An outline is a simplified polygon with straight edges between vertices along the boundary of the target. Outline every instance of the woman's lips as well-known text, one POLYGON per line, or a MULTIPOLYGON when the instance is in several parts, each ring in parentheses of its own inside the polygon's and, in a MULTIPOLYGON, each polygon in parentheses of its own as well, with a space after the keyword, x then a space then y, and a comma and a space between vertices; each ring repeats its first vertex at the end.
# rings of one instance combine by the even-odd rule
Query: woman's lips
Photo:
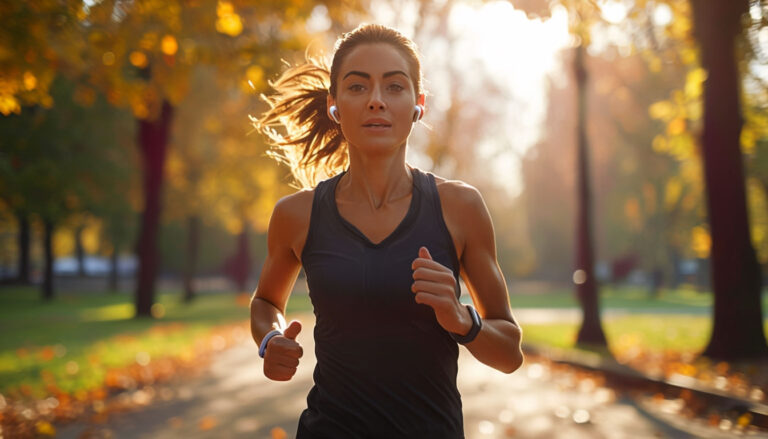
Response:
POLYGON ((383 129, 391 127, 391 122, 385 119, 377 118, 373 118, 365 121, 362 126, 366 128, 377 129, 383 129))

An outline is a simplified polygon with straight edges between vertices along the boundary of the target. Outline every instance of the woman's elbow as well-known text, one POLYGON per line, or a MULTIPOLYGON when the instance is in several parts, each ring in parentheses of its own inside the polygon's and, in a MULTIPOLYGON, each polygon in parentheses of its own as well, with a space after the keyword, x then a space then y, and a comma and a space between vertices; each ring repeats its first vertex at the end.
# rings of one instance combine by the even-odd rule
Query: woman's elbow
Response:
POLYGON ((520 368, 524 362, 524 355, 521 348, 522 332, 519 326, 515 324, 514 326, 513 341, 508 359, 500 370, 505 373, 510 374, 514 372, 520 368))
POLYGON ((521 367, 524 362, 524 356, 521 350, 518 349, 510 359, 497 369, 504 373, 510 374, 516 371, 521 367))

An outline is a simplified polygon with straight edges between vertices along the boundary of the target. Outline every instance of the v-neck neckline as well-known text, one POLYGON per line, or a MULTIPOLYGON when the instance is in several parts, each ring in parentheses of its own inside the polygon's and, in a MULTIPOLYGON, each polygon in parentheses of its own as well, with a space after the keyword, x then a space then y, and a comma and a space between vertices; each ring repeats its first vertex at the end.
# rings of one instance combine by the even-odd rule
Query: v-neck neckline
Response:
POLYGON ((336 191, 338 183, 347 171, 345 171, 338 175, 329 191, 332 209, 338 219, 351 233, 368 245, 372 247, 382 247, 397 237, 397 235, 411 223, 416 213, 420 196, 420 191, 416 181, 419 176, 419 171, 415 168, 411 167, 412 180, 412 190, 410 203, 407 211, 405 215, 391 233, 377 243, 372 242, 361 230, 341 215, 336 200, 336 191))

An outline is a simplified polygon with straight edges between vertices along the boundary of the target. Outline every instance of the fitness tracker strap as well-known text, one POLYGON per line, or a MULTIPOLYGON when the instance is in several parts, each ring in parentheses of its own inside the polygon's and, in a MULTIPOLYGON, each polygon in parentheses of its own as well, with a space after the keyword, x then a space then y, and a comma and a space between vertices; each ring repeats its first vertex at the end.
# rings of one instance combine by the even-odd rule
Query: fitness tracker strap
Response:
POLYGON ((273 337, 279 335, 283 335, 283 332, 279 330, 273 330, 271 331, 265 335, 261 342, 259 350, 259 355, 261 358, 265 358, 264 357, 269 340, 273 337))
POLYGON ((463 345, 472 342, 480 331, 482 327, 482 321, 480 317, 475 308, 470 305, 466 305, 472 319, 472 327, 466 335, 460 335, 455 333, 449 332, 450 336, 458 343, 463 345))

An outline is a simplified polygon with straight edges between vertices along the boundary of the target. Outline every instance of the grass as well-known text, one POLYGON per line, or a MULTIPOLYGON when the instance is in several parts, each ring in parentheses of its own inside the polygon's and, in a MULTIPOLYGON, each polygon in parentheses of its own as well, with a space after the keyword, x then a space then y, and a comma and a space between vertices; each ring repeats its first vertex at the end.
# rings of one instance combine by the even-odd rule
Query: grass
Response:
MULTIPOLYGON (((712 306, 712 294, 705 292, 701 292, 691 288, 669 289, 662 289, 657 297, 651 297, 646 289, 637 287, 625 287, 603 286, 600 291, 601 306, 606 309, 613 308, 636 310, 646 310, 683 311, 687 312, 706 311, 712 306)), ((578 306, 574 291, 560 288, 545 294, 517 294, 513 285, 510 289, 510 302, 513 308, 574 308, 578 306)), ((764 294, 764 308, 768 308, 768 294, 764 294)))
MULTIPOLYGON (((40 397, 45 395, 45 381, 54 381, 59 389, 69 393, 101 386, 109 369, 130 365, 138 360, 166 356, 188 356, 192 354, 196 342, 220 325, 240 322, 247 326, 248 319, 247 298, 238 300, 236 294, 201 294, 190 306, 180 303, 181 293, 160 293, 153 311, 159 319, 133 319, 132 296, 127 294, 62 294, 50 303, 41 303, 38 289, 30 287, 12 287, 0 289, 0 330, 4 335, 0 340, 0 393, 19 392, 26 396, 40 397)), ((311 307, 307 296, 295 295, 289 304, 289 312, 308 311, 311 307)))
MULTIPOLYGON (((679 314, 664 315, 650 314, 644 314, 627 315, 603 319, 603 326, 609 345, 613 347, 633 345, 642 346, 645 350, 662 352, 666 350, 689 351, 701 351, 705 346, 711 331, 711 323, 708 317, 679 314)), ((524 341, 529 344, 565 348, 573 347, 578 329, 578 323, 568 323, 536 324, 523 325, 524 341)), ((765 329, 768 331, 768 322, 765 329)))
MULTIPOLYGON (((628 314, 603 317, 603 327, 610 347, 622 348, 633 344, 650 351, 676 350, 681 351, 700 351, 704 349, 711 333, 710 311, 713 301, 712 293, 701 292, 691 288, 683 288, 675 290, 663 289, 657 298, 650 297, 647 289, 632 287, 616 287, 606 286, 601 289, 600 297, 602 310, 626 310, 628 314)), ((579 325, 575 322, 562 322, 539 324, 524 324, 524 341, 529 344, 565 348, 573 348, 579 325)), ((516 294, 510 289, 510 302, 513 309, 538 308, 568 309, 577 307, 574 291, 559 290, 546 294, 516 294)), ((763 293, 763 305, 765 320, 765 333, 768 333, 768 294, 763 293)))

